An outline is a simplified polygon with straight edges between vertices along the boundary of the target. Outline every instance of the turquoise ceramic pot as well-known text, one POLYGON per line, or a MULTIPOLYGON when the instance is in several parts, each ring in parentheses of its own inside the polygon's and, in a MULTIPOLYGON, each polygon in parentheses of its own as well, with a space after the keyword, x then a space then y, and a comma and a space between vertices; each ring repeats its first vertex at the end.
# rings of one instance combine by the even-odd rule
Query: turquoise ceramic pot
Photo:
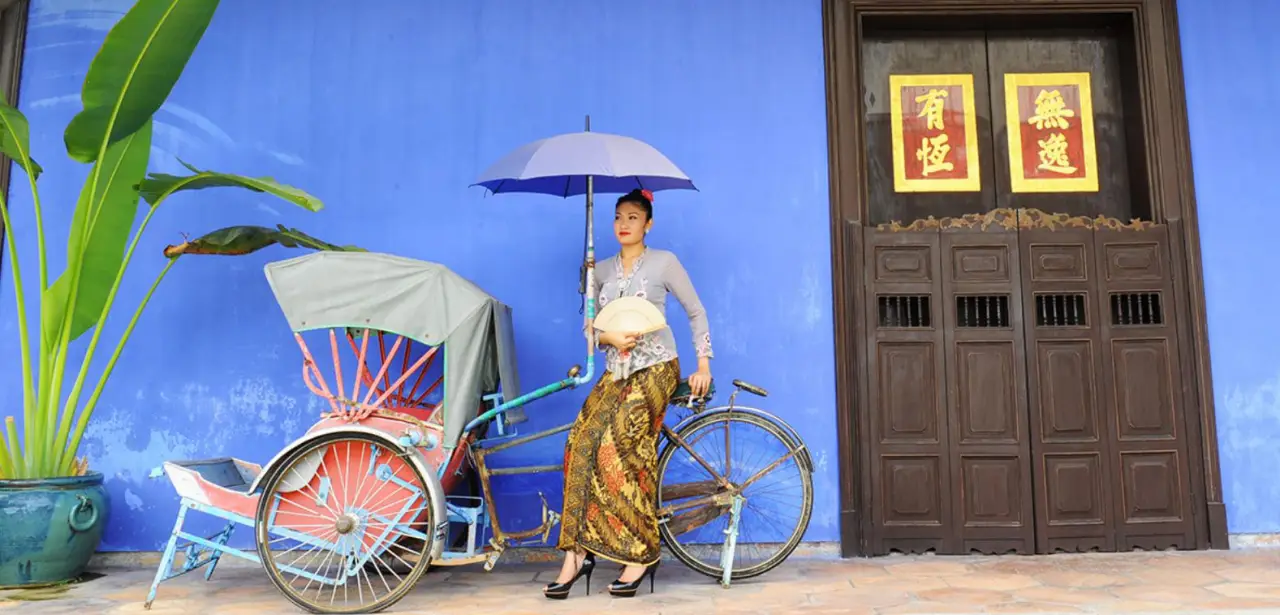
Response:
POLYGON ((82 573, 100 543, 108 512, 108 502, 101 473, 93 472, 78 477, 32 480, 0 480, 0 587, 26 587, 51 584, 72 580, 82 573))

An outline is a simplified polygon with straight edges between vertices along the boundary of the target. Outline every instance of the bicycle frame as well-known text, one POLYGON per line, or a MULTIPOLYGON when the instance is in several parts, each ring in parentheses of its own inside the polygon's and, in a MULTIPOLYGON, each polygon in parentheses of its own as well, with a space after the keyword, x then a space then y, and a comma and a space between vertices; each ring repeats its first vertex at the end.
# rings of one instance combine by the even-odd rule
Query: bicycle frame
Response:
MULTIPOLYGON (((683 449, 712 476, 711 480, 664 486, 660 498, 662 502, 692 498, 677 505, 664 505, 659 508, 659 522, 677 527, 676 534, 687 532, 711 522, 727 512, 731 515, 721 560, 725 572, 720 582, 727 587, 732 570, 732 553, 737 541, 739 512, 745 499, 741 494, 747 487, 789 459, 798 456, 805 469, 811 472, 812 464, 807 449, 794 430, 769 413, 757 409, 735 406, 739 390, 735 389, 730 395, 728 405, 706 409, 705 402, 688 404, 694 414, 679 421, 674 428, 664 423, 661 429, 664 446, 677 446, 683 449), (740 484, 735 485, 715 470, 692 446, 697 442, 686 442, 677 432, 688 422, 711 413, 725 413, 731 415, 736 412, 758 415, 784 427, 793 439, 791 450, 740 484), (677 514, 704 505, 708 505, 700 511, 677 514)), ((562 472, 563 464, 490 468, 487 459, 491 455, 568 431, 574 424, 570 423, 528 435, 509 439, 500 436, 467 444, 474 468, 479 476, 487 520, 493 534, 490 544, 493 550, 487 554, 461 558, 454 565, 486 560, 486 570, 492 569, 497 558, 506 549, 528 539, 541 535, 541 543, 546 544, 552 530, 561 518, 561 514, 550 510, 541 494, 543 508, 542 523, 536 527, 521 531, 503 530, 491 482, 492 477, 562 472)), ((730 441, 726 437, 726 450, 730 441)))

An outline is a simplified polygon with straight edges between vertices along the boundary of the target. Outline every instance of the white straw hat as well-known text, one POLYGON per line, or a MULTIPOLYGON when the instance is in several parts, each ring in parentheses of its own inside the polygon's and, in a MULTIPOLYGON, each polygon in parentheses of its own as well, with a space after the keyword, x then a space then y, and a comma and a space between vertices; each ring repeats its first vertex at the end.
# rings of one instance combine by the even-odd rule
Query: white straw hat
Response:
POLYGON ((648 300, 637 297, 628 296, 616 299, 606 304, 594 321, 594 328, 602 331, 614 333, 630 333, 642 335, 660 330, 667 326, 664 315, 648 300))

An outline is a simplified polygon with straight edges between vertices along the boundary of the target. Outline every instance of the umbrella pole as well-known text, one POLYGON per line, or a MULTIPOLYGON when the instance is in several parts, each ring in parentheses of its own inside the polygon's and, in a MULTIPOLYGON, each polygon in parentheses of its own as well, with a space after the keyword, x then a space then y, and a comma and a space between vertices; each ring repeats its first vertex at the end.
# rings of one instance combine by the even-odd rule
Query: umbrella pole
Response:
MULTIPOLYGON (((574 378, 576 386, 587 383, 593 378, 597 340, 593 324, 596 304, 594 276, 595 259, 594 244, 594 215, 593 206, 594 178, 590 174, 586 178, 586 225, 584 257, 584 310, 586 322, 587 356, 585 373, 574 378)), ((590 115, 585 117, 585 130, 590 132, 590 115)))
POLYGON ((586 238, 584 267, 586 272, 585 281, 585 311, 587 327, 587 364, 585 373, 580 375, 576 380, 578 385, 588 382, 593 378, 596 349, 596 336, 593 324, 596 305, 594 274, 595 263, 593 194, 594 184, 592 175, 586 177, 586 238))

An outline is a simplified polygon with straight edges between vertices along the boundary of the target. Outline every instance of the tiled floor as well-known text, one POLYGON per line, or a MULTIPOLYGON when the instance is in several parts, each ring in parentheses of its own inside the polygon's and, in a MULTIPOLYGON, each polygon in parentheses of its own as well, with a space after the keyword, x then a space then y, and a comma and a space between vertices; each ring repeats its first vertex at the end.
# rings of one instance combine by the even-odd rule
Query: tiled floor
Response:
MULTIPOLYGON (((644 591, 635 599, 613 599, 603 590, 616 571, 603 565, 588 597, 578 592, 568 601, 552 603, 542 598, 538 588, 555 576, 556 565, 501 565, 489 574, 476 566, 429 572, 411 594, 389 611, 395 613, 486 614, 595 612, 653 614, 839 613, 852 615, 906 613, 1066 613, 1223 612, 1280 613, 1280 549, 1223 552, 1094 554, 1023 557, 898 557, 837 561, 793 560, 760 579, 743 582, 727 590, 671 562, 659 571, 657 594, 644 591)), ((196 574, 164 584, 151 614, 162 615, 299 613, 274 589, 259 568, 228 565, 207 583, 196 574)), ((137 569, 102 569, 103 578, 59 590, 0 593, 0 613, 139 614, 153 570, 137 569)))

